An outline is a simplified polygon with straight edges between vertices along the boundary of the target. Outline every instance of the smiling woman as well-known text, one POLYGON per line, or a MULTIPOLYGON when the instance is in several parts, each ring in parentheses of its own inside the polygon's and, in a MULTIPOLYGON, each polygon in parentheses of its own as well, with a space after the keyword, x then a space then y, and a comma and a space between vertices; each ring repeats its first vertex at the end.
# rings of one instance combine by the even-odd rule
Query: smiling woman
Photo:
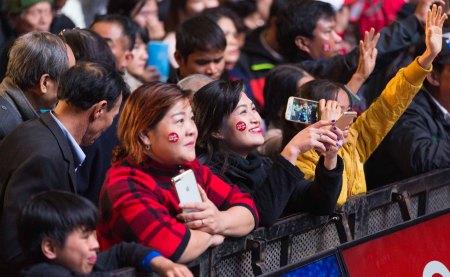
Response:
POLYGON ((245 236, 258 225, 258 215, 252 199, 248 194, 243 193, 235 186, 229 185, 211 173, 207 167, 200 165, 196 159, 195 148, 197 132, 190 103, 190 94, 176 86, 159 82, 153 82, 141 86, 127 99, 118 124, 118 133, 122 146, 117 149, 114 158, 115 162, 108 172, 100 197, 100 223, 98 229, 99 242, 103 250, 121 241, 135 241, 155 249, 165 256, 175 261, 187 262, 196 258, 208 248, 222 243, 225 236, 245 236), (193 170, 203 202, 179 204, 176 191, 171 181, 172 178, 189 169, 193 170), (197 211, 187 213, 188 208, 197 211))
POLYGON ((251 193, 260 215, 261 225, 270 226, 283 214, 302 211, 306 211, 318 214, 330 214, 334 209, 341 185, 343 166, 342 160, 336 154, 340 145, 338 137, 342 137, 342 133, 338 129, 334 133, 328 130, 319 128, 332 124, 323 121, 316 123, 298 134, 273 161, 266 157, 260 156, 253 152, 264 143, 261 125, 261 118, 253 103, 244 93, 242 83, 238 81, 213 81, 199 90, 194 97, 195 120, 200 132, 197 147, 201 154, 200 159, 216 174, 226 181, 238 185, 241 190, 251 193), (313 182, 306 181, 300 170, 295 167, 296 155, 313 148, 322 153, 324 157, 318 162, 316 173, 321 176, 313 182))

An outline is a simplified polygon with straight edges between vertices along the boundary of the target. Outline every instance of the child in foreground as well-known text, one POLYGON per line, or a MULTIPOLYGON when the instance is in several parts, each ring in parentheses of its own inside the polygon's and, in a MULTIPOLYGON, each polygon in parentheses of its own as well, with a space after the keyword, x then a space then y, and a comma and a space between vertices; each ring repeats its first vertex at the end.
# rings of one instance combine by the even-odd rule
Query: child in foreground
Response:
POLYGON ((163 276, 193 276, 186 266, 174 263, 153 249, 134 243, 120 243, 101 253, 98 253, 99 245, 96 236, 96 228, 98 217, 96 208, 90 201, 81 197, 70 193, 57 191, 50 191, 37 194, 29 200, 20 213, 18 221, 19 242, 27 259, 28 265, 22 272, 21 276, 112 276, 111 271, 125 267, 134 267, 138 270, 150 272, 154 271, 163 276))

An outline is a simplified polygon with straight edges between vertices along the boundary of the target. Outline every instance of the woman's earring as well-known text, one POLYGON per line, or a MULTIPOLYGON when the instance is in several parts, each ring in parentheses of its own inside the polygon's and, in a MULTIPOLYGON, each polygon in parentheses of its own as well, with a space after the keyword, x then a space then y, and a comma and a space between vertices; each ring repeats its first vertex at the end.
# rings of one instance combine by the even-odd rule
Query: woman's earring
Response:
POLYGON ((151 145, 150 144, 146 144, 145 146, 144 144, 144 149, 148 151, 149 150, 151 149, 151 145))

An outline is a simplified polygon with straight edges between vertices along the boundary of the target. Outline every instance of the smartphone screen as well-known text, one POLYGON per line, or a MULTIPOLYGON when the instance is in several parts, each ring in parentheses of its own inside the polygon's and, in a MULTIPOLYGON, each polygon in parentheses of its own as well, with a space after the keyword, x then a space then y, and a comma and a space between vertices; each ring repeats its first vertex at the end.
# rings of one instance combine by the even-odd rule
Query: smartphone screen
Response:
POLYGON ((289 97, 286 109, 285 116, 286 120, 300 123, 309 124, 315 123, 319 120, 318 109, 318 101, 315 101, 301 98, 293 97, 289 97))

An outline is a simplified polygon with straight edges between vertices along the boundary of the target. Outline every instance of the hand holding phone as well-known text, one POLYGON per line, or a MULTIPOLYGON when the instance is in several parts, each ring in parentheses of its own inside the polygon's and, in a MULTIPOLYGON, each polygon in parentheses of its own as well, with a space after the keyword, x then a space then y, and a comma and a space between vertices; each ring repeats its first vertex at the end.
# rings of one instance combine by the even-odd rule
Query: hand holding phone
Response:
MULTIPOLYGON (((194 173, 191 169, 189 169, 171 179, 173 185, 175 186, 180 204, 202 202, 202 200, 194 173)), ((193 209, 187 209, 182 211, 186 213, 197 211, 193 209)))
POLYGON ((319 118, 318 113, 318 108, 319 102, 307 99, 295 97, 289 97, 286 109, 285 115, 285 119, 291 121, 306 124, 312 124, 318 121, 319 118))
POLYGON ((347 111, 349 112, 344 112, 340 117, 335 123, 334 126, 337 127, 343 131, 346 128, 350 125, 357 116, 357 113, 354 111, 347 111))

